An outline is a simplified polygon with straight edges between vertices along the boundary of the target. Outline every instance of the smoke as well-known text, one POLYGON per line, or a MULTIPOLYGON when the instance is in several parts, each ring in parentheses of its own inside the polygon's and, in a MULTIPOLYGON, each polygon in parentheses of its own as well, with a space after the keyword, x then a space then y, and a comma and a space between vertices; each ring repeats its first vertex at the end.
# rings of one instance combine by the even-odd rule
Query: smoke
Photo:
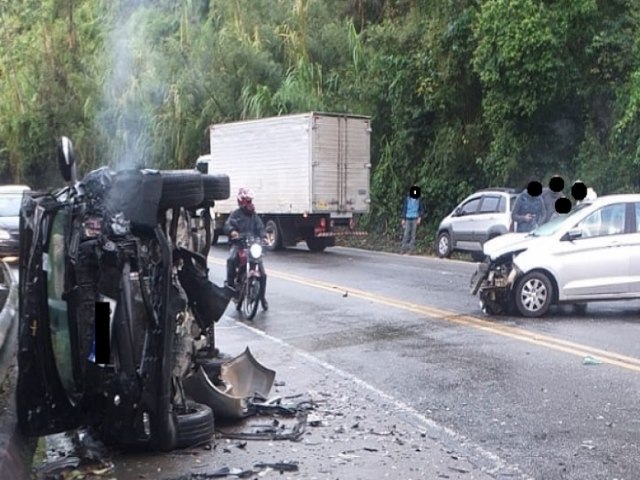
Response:
POLYGON ((152 12, 152 0, 123 0, 105 3, 109 10, 111 26, 106 36, 103 65, 107 66, 107 72, 103 83, 101 107, 97 117, 97 128, 101 136, 102 153, 108 165, 116 170, 154 167, 153 150, 153 134, 154 113, 158 105, 162 103, 165 89, 161 84, 156 68, 157 58, 153 51, 153 41, 148 37, 147 26, 152 12))

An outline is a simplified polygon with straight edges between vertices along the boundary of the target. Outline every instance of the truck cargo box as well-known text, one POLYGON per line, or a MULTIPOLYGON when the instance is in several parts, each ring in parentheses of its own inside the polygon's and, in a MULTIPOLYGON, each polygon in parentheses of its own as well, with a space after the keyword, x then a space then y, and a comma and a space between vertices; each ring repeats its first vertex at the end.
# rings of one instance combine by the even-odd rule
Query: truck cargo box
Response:
POLYGON ((231 199, 216 202, 215 212, 228 213, 237 207, 235 193, 242 186, 251 188, 255 194, 255 203, 260 212, 272 214, 316 214, 327 213, 337 217, 369 212, 370 194, 370 118, 366 116, 312 112, 307 113, 222 124, 215 124, 210 127, 210 154, 207 159, 210 173, 223 172, 230 177, 231 199))

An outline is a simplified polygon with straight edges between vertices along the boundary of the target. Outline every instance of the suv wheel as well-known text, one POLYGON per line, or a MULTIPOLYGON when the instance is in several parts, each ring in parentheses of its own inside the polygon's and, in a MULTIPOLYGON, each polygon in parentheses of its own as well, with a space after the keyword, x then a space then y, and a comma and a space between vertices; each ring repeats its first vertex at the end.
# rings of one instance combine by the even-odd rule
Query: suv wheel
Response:
POLYGON ((452 249, 451 248, 451 240, 450 236, 448 232, 442 232, 437 236, 436 250, 438 257, 443 258, 448 258, 451 254, 452 249))

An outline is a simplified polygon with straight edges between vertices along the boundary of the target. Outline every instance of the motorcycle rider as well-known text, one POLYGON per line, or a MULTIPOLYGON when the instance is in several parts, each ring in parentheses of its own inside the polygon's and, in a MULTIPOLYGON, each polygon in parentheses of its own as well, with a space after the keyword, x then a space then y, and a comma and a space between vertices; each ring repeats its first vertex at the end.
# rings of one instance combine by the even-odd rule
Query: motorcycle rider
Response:
MULTIPOLYGON (((238 190, 237 199, 239 208, 232 212, 225 223, 224 228, 224 233, 229 236, 229 240, 234 239, 241 235, 253 235, 262 239, 266 239, 267 235, 263 222, 255 211, 255 207, 253 203, 254 193, 248 188, 243 187, 238 190)), ((236 270, 238 263, 238 254, 239 246, 232 243, 227 261, 227 278, 226 285, 233 290, 236 290, 234 285, 236 270)), ((258 265, 260 271, 261 297, 260 299, 263 310, 268 310, 268 303, 266 299, 266 274, 262 260, 260 258, 258 265)))

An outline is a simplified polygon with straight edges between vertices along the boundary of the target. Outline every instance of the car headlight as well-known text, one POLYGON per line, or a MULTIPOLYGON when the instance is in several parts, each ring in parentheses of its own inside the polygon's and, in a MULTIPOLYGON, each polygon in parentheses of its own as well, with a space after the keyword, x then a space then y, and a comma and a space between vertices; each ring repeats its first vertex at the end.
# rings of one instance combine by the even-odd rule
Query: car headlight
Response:
POLYGON ((253 258, 260 258, 262 254, 262 246, 258 244, 252 244, 250 248, 250 253, 253 258))
POLYGON ((9 240, 11 237, 9 231, 4 229, 0 229, 0 240, 9 240))

